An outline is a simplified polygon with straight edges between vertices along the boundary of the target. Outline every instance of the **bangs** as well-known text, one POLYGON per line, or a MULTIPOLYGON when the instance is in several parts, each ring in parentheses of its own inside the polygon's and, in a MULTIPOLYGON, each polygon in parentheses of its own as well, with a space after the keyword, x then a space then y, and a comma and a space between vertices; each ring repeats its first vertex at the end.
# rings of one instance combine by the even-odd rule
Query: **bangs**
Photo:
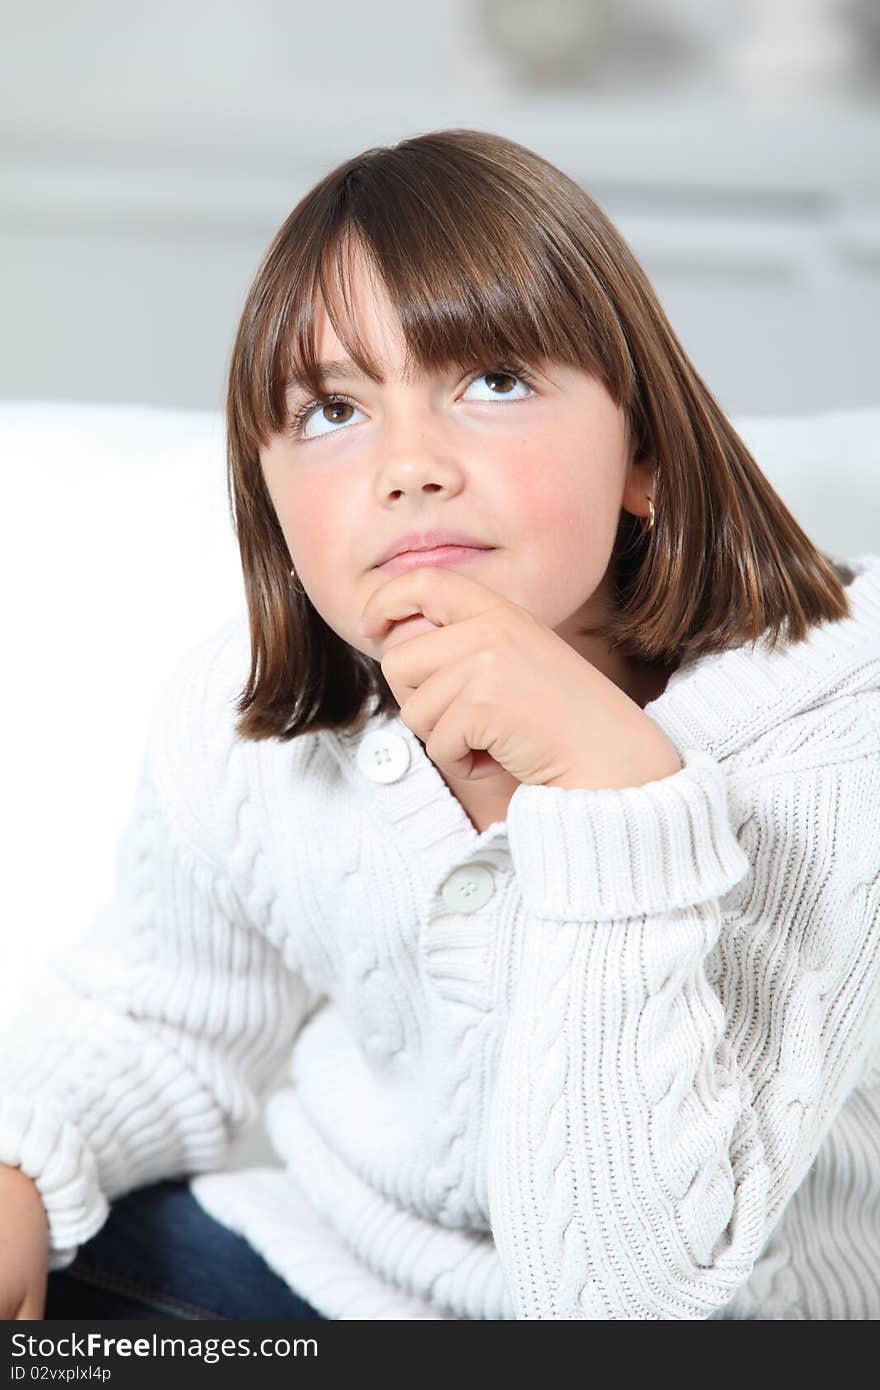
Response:
POLYGON ((582 369, 601 380, 618 406, 630 402, 636 376, 627 338, 615 309, 611 287, 599 277, 569 206, 567 219, 550 202, 523 213, 523 199, 536 200, 535 185, 524 183, 518 198, 509 177, 493 179, 484 162, 469 180, 465 161, 435 161, 429 170, 393 148, 371 162, 369 155, 313 198, 311 206, 299 206, 280 230, 251 291, 249 369, 237 380, 238 426, 241 435, 256 451, 290 426, 290 387, 320 398, 334 389, 322 376, 316 352, 316 305, 322 300, 334 331, 357 369, 378 385, 385 379, 358 332, 351 278, 356 258, 388 296, 405 346, 405 380, 457 368, 557 363, 582 369))

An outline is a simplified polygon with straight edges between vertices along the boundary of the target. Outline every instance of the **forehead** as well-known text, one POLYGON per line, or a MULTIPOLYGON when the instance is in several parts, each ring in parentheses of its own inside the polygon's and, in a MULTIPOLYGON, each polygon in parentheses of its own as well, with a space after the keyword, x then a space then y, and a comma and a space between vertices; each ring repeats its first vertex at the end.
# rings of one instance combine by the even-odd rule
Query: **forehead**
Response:
MULTIPOLYGON (((418 365, 412 361, 392 304, 384 288, 361 270, 352 270, 344 303, 338 296, 334 303, 335 311, 344 328, 366 352, 368 361, 374 368, 379 382, 398 377, 408 382, 419 376, 418 365)), ((321 291, 317 289, 314 297, 311 332, 319 385, 310 379, 303 363, 288 358, 284 382, 288 397, 302 389, 317 389, 323 391, 334 382, 363 377, 365 370, 355 360, 334 327, 321 291)))
MULTIPOLYGON (((334 310, 343 323, 352 325, 374 361, 382 367, 403 359, 406 349, 405 341, 386 290, 379 279, 371 273, 360 256, 355 256, 347 270, 345 302, 335 301, 334 310)), ((313 330, 317 361, 344 360, 350 355, 333 326, 323 295, 317 290, 313 307, 313 330)))

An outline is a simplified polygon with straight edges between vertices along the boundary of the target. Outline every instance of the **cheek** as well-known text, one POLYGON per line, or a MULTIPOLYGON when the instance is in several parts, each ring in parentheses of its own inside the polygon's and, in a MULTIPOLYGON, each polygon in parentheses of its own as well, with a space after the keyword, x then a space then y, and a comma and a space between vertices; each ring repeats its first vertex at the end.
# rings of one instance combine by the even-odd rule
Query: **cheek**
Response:
POLYGON ((334 558, 341 554, 345 539, 331 512, 325 508, 317 515, 313 510, 302 516, 308 516, 308 523, 298 526, 296 537, 296 552, 300 558, 301 568, 319 581, 323 572, 331 568, 334 558))
POLYGON ((351 534, 344 515, 340 515, 333 489, 327 486, 300 486, 289 491, 284 500, 280 519, 285 536, 298 569, 309 584, 321 587, 332 574, 335 563, 348 553, 351 542, 351 534))
POLYGON ((268 491, 300 581, 305 584, 312 602, 329 626, 337 628, 353 602, 351 594, 352 565, 357 563, 360 530, 352 510, 351 500, 342 486, 334 487, 333 478, 323 474, 293 476, 279 464, 277 468, 267 470, 266 479, 268 491))
POLYGON ((585 460, 583 446, 561 451, 557 445, 551 458, 533 456, 509 478, 507 505, 500 501, 498 515, 510 518, 514 545, 519 551, 511 571, 510 597, 530 610, 551 628, 556 628, 600 584, 614 540, 618 519, 612 482, 600 476, 597 463, 585 460), (510 511, 512 497, 516 514, 510 511))
POLYGON ((534 458, 525 466, 508 475, 508 497, 514 496, 522 535, 543 544, 550 544, 563 550, 598 542, 607 529, 608 501, 598 480, 589 472, 582 456, 572 459, 555 457, 552 464, 534 458))

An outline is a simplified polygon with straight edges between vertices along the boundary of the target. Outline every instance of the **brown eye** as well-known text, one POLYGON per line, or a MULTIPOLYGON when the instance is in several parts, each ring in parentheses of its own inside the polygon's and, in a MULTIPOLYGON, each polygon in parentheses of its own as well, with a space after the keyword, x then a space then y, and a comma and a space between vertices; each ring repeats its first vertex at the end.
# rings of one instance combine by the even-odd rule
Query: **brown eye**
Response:
MULTIPOLYGON (((501 381, 512 382, 516 380, 516 379, 512 373, 491 373, 485 374, 485 379, 488 381, 492 381, 496 382, 501 381)), ((503 392, 502 394, 507 394, 507 392, 503 392)))
POLYGON ((510 398, 520 400, 528 399, 533 392, 526 376, 522 372, 503 368, 499 368, 479 373, 471 380, 467 388, 468 393, 472 388, 489 382, 489 396, 481 398, 473 397, 471 399, 477 400, 510 398), (523 386, 528 394, 520 396, 514 396, 516 383, 523 386), (513 389, 509 384, 514 383, 513 389))
POLYGON ((322 399, 310 402, 294 412, 291 433, 294 437, 306 439, 317 438, 323 434, 336 432, 331 430, 305 435, 305 427, 313 417, 331 425, 348 423, 345 418, 340 418, 339 412, 355 408, 354 404, 347 396, 333 395, 322 399))

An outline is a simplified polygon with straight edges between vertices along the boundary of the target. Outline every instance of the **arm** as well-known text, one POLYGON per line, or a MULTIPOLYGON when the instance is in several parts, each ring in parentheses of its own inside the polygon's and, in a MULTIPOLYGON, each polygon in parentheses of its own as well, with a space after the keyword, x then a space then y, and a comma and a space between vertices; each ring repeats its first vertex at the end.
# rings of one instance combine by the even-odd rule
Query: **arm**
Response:
MULTIPOLYGON (((190 819, 159 789, 156 749, 167 746, 178 707, 206 711, 190 696, 174 706, 173 720, 152 741, 138 781, 134 804, 117 849, 114 895, 80 938, 50 965, 25 1009, 4 1022, 0 1033, 0 1162, 34 1179, 46 1210, 50 1230, 50 1269, 71 1264, 78 1247, 102 1226, 112 1198, 148 1182, 220 1167, 235 1136, 259 1115, 259 1092, 272 1078, 318 997, 288 965, 265 927, 250 922, 227 873, 182 828, 190 819)), ((166 789, 176 774, 190 785, 181 754, 160 781, 166 789)))
POLYGON ((706 1319, 747 1280, 769 1235, 858 1079, 877 1027, 872 1008, 880 981, 877 889, 880 848, 876 826, 880 757, 874 745, 868 754, 815 767, 793 762, 746 774, 738 791, 708 752, 685 749, 683 770, 659 781, 612 791, 518 787, 509 807, 510 845, 528 916, 526 940, 502 1050, 491 1121, 489 1193, 492 1227, 520 1318, 706 1319))

